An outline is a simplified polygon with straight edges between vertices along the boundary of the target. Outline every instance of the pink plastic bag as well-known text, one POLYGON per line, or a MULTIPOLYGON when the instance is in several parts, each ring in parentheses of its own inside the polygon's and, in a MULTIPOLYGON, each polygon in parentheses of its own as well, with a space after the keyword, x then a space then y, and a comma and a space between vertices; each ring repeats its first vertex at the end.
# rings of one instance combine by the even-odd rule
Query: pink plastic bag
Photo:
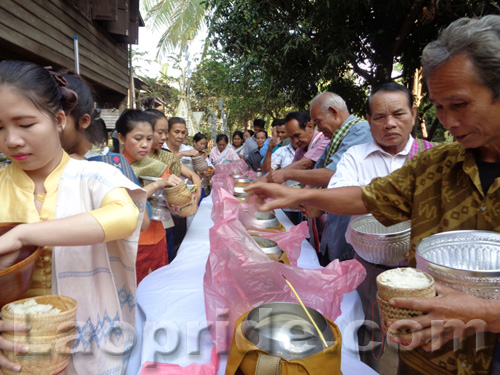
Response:
MULTIPOLYGON (((224 176, 220 175, 213 190, 212 195, 213 206, 211 214, 211 218, 215 224, 216 223, 233 216, 237 217, 242 222, 245 227, 257 230, 263 230, 266 228, 261 225, 255 217, 256 207, 256 197, 254 196, 247 200, 241 201, 232 194, 232 186, 235 182, 228 182, 224 176), (230 192, 225 188, 228 184, 230 187, 230 192)), ((234 180, 232 178, 228 177, 230 180, 234 180)))
POLYGON ((185 367, 179 365, 155 362, 145 362, 141 370, 140 375, 214 375, 217 373, 219 365, 219 357, 216 346, 212 350, 210 362, 201 364, 199 363, 194 363, 185 367))
POLYGON ((242 202, 221 188, 218 195, 220 200, 214 200, 211 214, 211 218, 215 224, 231 217, 236 217, 240 221, 250 234, 253 234, 275 241, 281 249, 285 251, 292 265, 297 265, 297 261, 300 255, 302 241, 309 235, 309 230, 306 222, 303 222, 296 226, 294 226, 285 232, 280 230, 269 230, 262 226, 255 218, 256 205, 255 204, 256 197, 252 197, 248 202, 242 202))
POLYGON ((211 181, 212 187, 212 201, 215 203, 222 200, 221 193, 223 191, 230 195, 233 195, 234 183, 234 179, 226 175, 221 174, 217 176, 213 176, 211 181))
POLYGON ((248 170, 248 164, 242 159, 240 160, 234 161, 228 164, 225 164, 219 165, 215 168, 214 172, 214 176, 218 175, 219 174, 224 174, 229 175, 234 174, 238 175, 245 174, 248 170))
POLYGON ((218 175, 214 175, 211 180, 212 190, 212 199, 214 203, 222 200, 221 194, 222 190, 223 190, 233 196, 234 183, 234 179, 228 175, 224 174, 220 174, 218 175))
POLYGON ((241 204, 240 200, 224 189, 220 187, 218 187, 213 190, 212 195, 213 205, 211 214, 211 218, 215 224, 220 221, 235 215, 236 212, 238 211, 241 204))
POLYGON ((306 305, 317 310, 333 321, 341 314, 340 305, 344 294, 353 291, 365 277, 366 273, 362 265, 354 259, 340 263, 336 261, 332 262, 326 267, 313 270, 300 268, 270 260, 260 249, 237 218, 233 216, 214 225, 210 230, 210 252, 206 267, 204 282, 205 304, 207 320, 213 340, 219 351, 228 350, 234 329, 234 324, 238 317, 255 307, 265 303, 276 302, 298 302, 281 275, 286 276, 306 305))
POLYGON ((244 174, 248 177, 253 180, 256 178, 257 178, 257 173, 251 170, 249 170, 244 174))

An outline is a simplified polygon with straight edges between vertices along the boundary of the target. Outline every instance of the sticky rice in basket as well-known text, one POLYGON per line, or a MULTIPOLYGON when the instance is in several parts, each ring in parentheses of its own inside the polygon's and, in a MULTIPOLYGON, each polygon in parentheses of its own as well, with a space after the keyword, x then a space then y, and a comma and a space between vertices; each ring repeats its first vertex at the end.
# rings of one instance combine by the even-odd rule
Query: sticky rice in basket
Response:
POLYGON ((76 330, 76 322, 77 302, 73 299, 65 296, 55 295, 47 295, 20 300, 8 304, 2 307, 2 317, 3 321, 18 322, 30 326, 29 332, 2 332, 1 335, 8 340, 28 345, 31 350, 27 353, 19 353, 8 351, 4 351, 5 356, 11 361, 22 366, 20 372, 16 372, 3 368, 3 373, 7 375, 53 375, 62 372, 70 362, 73 348, 76 330))
POLYGON ((424 314, 420 311, 407 309, 397 307, 390 305, 389 301, 391 298, 404 297, 408 297, 431 298, 435 297, 434 279, 429 275, 419 270, 408 267, 396 268, 385 271, 378 275, 376 280, 378 289, 377 300, 379 308, 383 331, 390 336, 397 333, 390 330, 391 325, 398 320, 405 319, 409 319, 424 314))

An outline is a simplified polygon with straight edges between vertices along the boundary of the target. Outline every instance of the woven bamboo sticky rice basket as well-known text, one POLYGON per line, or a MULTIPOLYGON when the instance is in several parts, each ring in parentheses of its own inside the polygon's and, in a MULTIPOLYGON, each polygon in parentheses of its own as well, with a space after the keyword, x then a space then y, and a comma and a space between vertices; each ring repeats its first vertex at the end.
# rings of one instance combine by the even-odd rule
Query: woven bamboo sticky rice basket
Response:
POLYGON ((171 212, 174 216, 183 217, 191 216, 195 213, 197 208, 193 201, 193 197, 191 192, 185 183, 183 181, 177 185, 172 187, 165 188, 166 196, 169 206, 176 206, 180 207, 180 212, 174 212, 172 209, 171 212))
POLYGON ((417 316, 423 315, 424 313, 420 311, 396 307, 391 305, 388 301, 392 298, 403 297, 408 297, 431 298, 435 297, 434 279, 429 275, 419 270, 411 268, 401 268, 397 269, 390 269, 380 274, 376 279, 378 291, 377 296, 377 301, 380 313, 382 328, 385 333, 390 335, 399 333, 395 332, 389 331, 390 326, 397 320, 406 319, 410 319, 417 316), (388 276, 390 272, 399 272, 395 270, 403 271, 408 270, 421 274, 428 279, 428 284, 421 287, 406 287, 390 285, 382 282, 383 278, 388 276))
MULTIPOLYGON (((77 302, 73 299, 65 296, 53 295, 32 297, 38 304, 50 305, 62 311, 58 313, 13 313, 8 309, 9 303, 1 309, 3 321, 20 322, 30 326, 30 332, 2 332, 2 336, 8 340, 29 345, 30 351, 27 353, 19 353, 8 351, 3 352, 9 360, 22 366, 21 371, 16 373, 3 367, 2 371, 7 375, 54 375, 63 371, 70 362, 76 330, 76 322, 77 302)), ((22 299, 11 304, 22 304, 29 299, 22 299)))
POLYGON ((208 164, 204 156, 203 155, 199 155, 201 156, 192 157, 194 171, 200 173, 207 171, 208 169, 208 164))

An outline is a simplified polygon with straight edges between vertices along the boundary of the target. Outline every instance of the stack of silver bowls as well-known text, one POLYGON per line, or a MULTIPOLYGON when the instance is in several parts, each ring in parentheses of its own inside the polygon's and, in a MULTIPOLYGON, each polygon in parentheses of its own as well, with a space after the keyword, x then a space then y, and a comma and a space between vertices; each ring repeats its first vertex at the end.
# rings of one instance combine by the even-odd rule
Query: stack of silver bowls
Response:
POLYGON ((430 274, 438 282, 477 297, 487 299, 500 299, 500 233, 487 231, 473 230, 463 230, 461 231, 452 231, 435 234, 424 239, 417 245, 416 254, 417 268, 430 274))
POLYGON ((245 198, 247 195, 246 191, 245 193, 245 189, 251 182, 253 180, 246 176, 242 175, 231 175, 231 176, 234 180, 235 184, 233 190, 233 195, 236 197, 241 198, 245 198))

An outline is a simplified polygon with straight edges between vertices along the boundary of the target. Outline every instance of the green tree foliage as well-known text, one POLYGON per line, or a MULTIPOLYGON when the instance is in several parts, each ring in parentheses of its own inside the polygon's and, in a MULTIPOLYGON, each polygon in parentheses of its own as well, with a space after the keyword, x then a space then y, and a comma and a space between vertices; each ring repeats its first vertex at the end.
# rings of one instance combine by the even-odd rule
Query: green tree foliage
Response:
POLYGON ((490 13, 499 13, 497 1, 485 0, 356 0, 343 1, 323 0, 207 0, 207 5, 214 10, 211 17, 212 46, 219 47, 231 58, 258 68, 266 81, 271 83, 270 90, 271 95, 286 92, 295 107, 305 108, 312 97, 320 91, 330 90, 342 95, 354 112, 364 114, 364 102, 368 88, 391 79, 394 64, 399 62, 403 68, 400 73, 403 82, 410 82, 414 72, 420 65, 421 51, 428 42, 436 38, 439 30, 457 18, 465 16, 478 16, 490 13))
POLYGON ((168 74, 168 65, 164 64, 162 69, 159 73, 157 77, 150 77, 146 74, 142 73, 144 66, 152 62, 146 58, 146 53, 133 51, 132 57, 133 61, 133 74, 139 79, 140 83, 139 85, 135 87, 135 95, 143 109, 154 108, 158 105, 162 105, 166 113, 175 113, 176 106, 178 102, 179 90, 172 86, 176 79, 171 77, 168 74))
POLYGON ((284 116, 289 108, 289 98, 286 93, 281 92, 272 97, 269 89, 271 85, 257 65, 244 61, 232 60, 220 52, 212 50, 200 64, 191 79, 191 101, 193 110, 206 111, 206 118, 210 117, 211 111, 215 112, 217 117, 221 117, 217 103, 222 100, 227 117, 227 125, 230 134, 236 129, 243 130, 248 122, 257 117, 272 119, 284 116))
POLYGON ((153 29, 161 32, 162 36, 158 44, 158 56, 165 55, 168 51, 181 50, 189 44, 203 27, 207 10, 204 4, 204 0, 143 0, 142 4, 146 13, 146 21, 152 21, 151 25, 153 29))

